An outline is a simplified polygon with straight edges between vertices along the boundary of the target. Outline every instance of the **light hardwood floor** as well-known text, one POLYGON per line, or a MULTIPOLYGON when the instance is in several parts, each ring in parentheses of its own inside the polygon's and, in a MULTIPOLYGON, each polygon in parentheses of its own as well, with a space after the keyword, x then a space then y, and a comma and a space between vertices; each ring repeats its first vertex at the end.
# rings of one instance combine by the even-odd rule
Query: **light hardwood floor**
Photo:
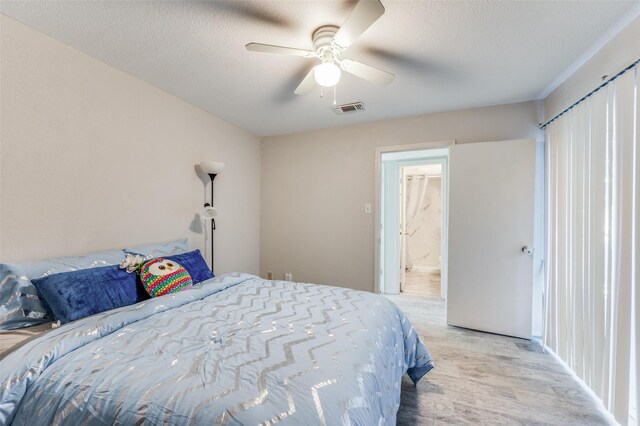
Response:
POLYGON ((403 380, 401 402, 397 418, 398 425, 603 425, 609 424, 590 398, 552 356, 542 352, 540 346, 530 341, 485 333, 447 326, 445 320, 445 303, 437 298, 409 292, 388 297, 398 305, 411 321, 422 337, 434 359, 436 367, 424 377, 415 388, 406 374, 403 380))
POLYGON ((439 299, 441 291, 440 286, 441 277, 439 271, 427 272, 410 271, 405 273, 405 282, 403 286, 403 293, 417 295, 432 299, 439 299))

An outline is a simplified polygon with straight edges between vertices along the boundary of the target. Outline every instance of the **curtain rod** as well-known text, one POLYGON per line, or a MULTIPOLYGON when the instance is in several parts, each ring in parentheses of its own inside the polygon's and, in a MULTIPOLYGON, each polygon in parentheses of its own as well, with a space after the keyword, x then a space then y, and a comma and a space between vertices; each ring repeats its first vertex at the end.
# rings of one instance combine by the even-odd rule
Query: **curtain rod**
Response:
POLYGON ((543 129, 551 123, 560 117, 592 95, 627 72, 632 69, 640 63, 640 59, 636 60, 609 79, 587 94, 545 123, 540 125, 540 129, 543 129))

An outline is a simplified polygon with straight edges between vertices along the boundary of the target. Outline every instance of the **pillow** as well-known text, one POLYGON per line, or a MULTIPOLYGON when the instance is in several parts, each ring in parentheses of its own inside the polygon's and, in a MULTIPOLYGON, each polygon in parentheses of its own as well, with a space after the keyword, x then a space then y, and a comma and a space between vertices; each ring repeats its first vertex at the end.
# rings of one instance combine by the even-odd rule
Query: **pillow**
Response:
POLYGON ((52 321, 54 318, 49 310, 40 298, 35 286, 31 283, 32 279, 57 273, 83 269, 99 266, 119 264, 123 255, 121 250, 109 250, 78 256, 72 256, 36 261, 13 263, 0 263, 0 330, 8 330, 27 327, 52 321))
POLYGON ((189 251, 187 239, 181 239, 160 243, 148 244, 135 246, 131 248, 125 248, 122 250, 126 253, 141 255, 148 259, 157 257, 168 256, 185 253, 189 251))
POLYGON ((197 248, 196 250, 182 254, 171 256, 166 256, 166 259, 173 260, 184 267, 192 278, 193 284, 197 284, 201 282, 214 277, 214 275, 208 266, 200 251, 197 248))
POLYGON ((178 292, 192 285, 192 280, 187 270, 175 261, 170 259, 160 258, 156 258, 147 261, 143 264, 140 273, 140 277, 143 285, 147 292, 151 297, 155 297, 178 292))
POLYGON ((98 313, 124 306, 130 305, 149 298, 145 291, 137 281, 136 273, 128 273, 115 265, 55 274, 40 278, 33 279, 32 282, 55 316, 62 324, 98 313))

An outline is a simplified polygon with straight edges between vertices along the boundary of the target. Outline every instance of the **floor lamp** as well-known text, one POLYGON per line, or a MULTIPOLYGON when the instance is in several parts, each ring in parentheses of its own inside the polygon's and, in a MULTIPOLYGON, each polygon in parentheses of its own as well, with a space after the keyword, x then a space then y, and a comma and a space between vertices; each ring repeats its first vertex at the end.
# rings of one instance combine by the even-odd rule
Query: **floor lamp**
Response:
POLYGON ((211 266, 212 274, 214 271, 214 244, 213 235, 216 228, 215 220, 215 216, 217 216, 217 210, 214 206, 214 194, 213 181, 218 174, 224 170, 225 163, 205 160, 200 162, 200 166, 203 171, 208 174, 211 180, 211 203, 204 203, 203 219, 211 219, 211 235, 210 239, 211 243, 211 266))

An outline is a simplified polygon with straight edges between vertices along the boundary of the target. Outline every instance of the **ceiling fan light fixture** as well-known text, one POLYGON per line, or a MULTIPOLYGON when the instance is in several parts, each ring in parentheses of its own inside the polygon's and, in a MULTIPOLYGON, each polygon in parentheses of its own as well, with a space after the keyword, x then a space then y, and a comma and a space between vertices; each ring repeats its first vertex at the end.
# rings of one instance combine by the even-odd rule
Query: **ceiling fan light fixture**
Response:
POLYGON ((339 82, 341 75, 341 70, 334 62, 326 61, 314 67, 314 76, 317 83, 321 86, 326 87, 330 87, 334 86, 339 82))
MULTIPOLYGON (((340 80, 342 71, 353 75, 367 81, 384 86, 390 84, 394 78, 393 74, 358 61, 342 57, 342 53, 361 35, 371 27, 384 13, 385 9, 380 0, 356 0, 353 9, 342 26, 324 25, 317 28, 312 35, 313 50, 309 50, 252 42, 246 45, 246 49, 250 51, 300 56, 311 59, 319 59, 322 63, 310 69, 294 91, 295 95, 302 95, 312 90, 316 84, 322 87, 335 87, 340 80)), ((335 104, 335 89, 334 91, 334 106, 335 104)))

